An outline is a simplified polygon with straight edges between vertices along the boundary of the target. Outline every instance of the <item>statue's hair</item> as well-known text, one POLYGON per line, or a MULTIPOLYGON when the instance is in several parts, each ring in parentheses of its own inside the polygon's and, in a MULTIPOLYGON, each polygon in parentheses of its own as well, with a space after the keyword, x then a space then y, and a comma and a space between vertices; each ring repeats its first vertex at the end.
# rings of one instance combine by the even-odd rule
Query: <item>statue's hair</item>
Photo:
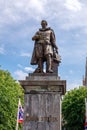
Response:
POLYGON ((46 25, 48 24, 46 20, 42 20, 41 22, 41 26, 43 21, 44 23, 45 21, 46 25))

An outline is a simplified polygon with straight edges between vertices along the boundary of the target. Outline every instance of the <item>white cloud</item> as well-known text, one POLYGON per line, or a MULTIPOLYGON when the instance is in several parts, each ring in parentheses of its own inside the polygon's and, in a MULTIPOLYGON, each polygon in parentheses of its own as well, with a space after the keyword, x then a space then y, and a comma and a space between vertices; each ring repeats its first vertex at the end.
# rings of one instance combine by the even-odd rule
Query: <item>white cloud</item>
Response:
POLYGON ((20 64, 17 65, 18 67, 23 69, 23 66, 20 64))
POLYGON ((32 55, 29 53, 23 52, 19 55, 25 57, 30 57, 32 55))
POLYGON ((4 1, 1 0, 0 3, 1 7, 0 5, 0 24, 6 24, 13 23, 11 24, 16 23, 20 22, 18 21, 22 22, 28 19, 33 18, 38 18, 39 15, 44 13, 43 5, 43 1, 37 0, 23 0, 19 1, 17 0, 13 1, 9 0, 4 2, 4 1))
POLYGON ((80 88, 78 87, 82 85, 81 82, 82 81, 76 81, 78 82, 74 81, 73 82, 67 83, 68 88, 67 88, 66 92, 67 91, 71 90, 75 88, 80 88))
POLYGON ((24 71, 29 72, 34 72, 35 69, 31 67, 24 67, 20 64, 17 65, 17 66, 24 71))
POLYGON ((0 47, 0 54, 5 54, 5 51, 3 47, 0 47))
POLYGON ((29 72, 29 71, 33 72, 35 70, 31 67, 25 67, 24 70, 29 72))
POLYGON ((66 0, 65 5, 67 9, 71 10, 76 12, 81 10, 82 8, 82 6, 80 2, 78 1, 80 0, 66 0))
POLYGON ((21 70, 16 70, 14 73, 16 79, 19 80, 24 80, 25 78, 28 74, 24 72, 21 70))
POLYGON ((15 0, 15 1, 8 0, 7 3, 5 0, 5 2, 1 0, 0 3, 0 26, 5 25, 11 23, 13 25, 14 23, 19 24, 20 24, 25 21, 33 20, 40 20, 44 18, 50 21, 50 20, 54 22, 54 24, 58 24, 56 25, 63 28, 63 29, 86 26, 87 28, 87 8, 85 2, 85 0, 82 2, 79 0, 55 0, 55 2, 52 0, 48 1, 44 0, 23 0, 19 1, 15 0))
POLYGON ((39 14, 40 11, 40 13, 44 13, 43 3, 44 5, 43 1, 39 0, 30 0, 29 5, 32 5, 30 6, 29 6, 28 10, 29 12, 29 8, 33 11, 37 10, 39 14))

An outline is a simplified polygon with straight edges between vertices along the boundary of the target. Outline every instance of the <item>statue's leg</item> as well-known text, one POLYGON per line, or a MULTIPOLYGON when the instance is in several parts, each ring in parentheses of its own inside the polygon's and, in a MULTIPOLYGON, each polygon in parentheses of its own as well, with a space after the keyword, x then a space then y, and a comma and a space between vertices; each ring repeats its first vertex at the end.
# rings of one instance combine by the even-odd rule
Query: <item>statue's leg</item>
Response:
POLYGON ((43 73, 43 59, 41 58, 39 58, 38 64, 38 68, 40 73, 43 73))
POLYGON ((46 72, 51 73, 53 73, 52 66, 52 58, 50 54, 46 55, 46 72))
POLYGON ((43 73, 43 62, 42 58, 39 58, 38 61, 38 66, 35 70, 34 73, 43 73))

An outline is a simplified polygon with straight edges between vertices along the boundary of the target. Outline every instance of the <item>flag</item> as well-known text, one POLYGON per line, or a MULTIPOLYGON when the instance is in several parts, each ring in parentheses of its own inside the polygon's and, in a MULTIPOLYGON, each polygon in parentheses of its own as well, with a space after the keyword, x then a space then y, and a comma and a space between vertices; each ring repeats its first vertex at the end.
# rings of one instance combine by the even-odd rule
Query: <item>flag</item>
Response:
POLYGON ((23 115, 24 111, 22 106, 21 103, 20 99, 19 97, 18 109, 18 116, 17 114, 18 118, 17 119, 18 123, 23 123, 23 115))
POLYGON ((87 99, 85 99, 85 119, 84 130, 87 130, 87 99))

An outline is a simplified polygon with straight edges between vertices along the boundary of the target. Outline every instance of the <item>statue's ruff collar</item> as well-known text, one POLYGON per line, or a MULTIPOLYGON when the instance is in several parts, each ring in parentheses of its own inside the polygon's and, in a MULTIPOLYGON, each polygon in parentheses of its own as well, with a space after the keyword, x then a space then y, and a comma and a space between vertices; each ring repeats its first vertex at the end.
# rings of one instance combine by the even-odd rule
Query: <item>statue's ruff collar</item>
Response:
POLYGON ((39 31, 46 31, 52 29, 49 27, 47 28, 43 29, 45 28, 40 28, 39 31))

